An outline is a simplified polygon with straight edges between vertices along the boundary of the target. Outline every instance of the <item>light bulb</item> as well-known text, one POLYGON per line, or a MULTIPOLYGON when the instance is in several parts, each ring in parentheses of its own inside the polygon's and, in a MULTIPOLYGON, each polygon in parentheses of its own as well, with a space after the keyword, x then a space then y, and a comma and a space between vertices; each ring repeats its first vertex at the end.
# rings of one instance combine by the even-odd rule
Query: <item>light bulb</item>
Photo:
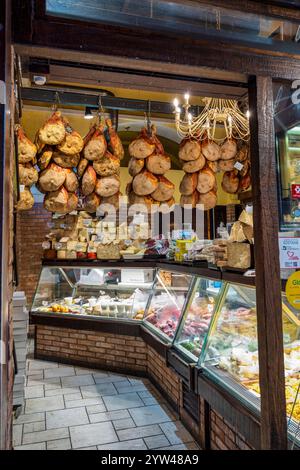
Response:
POLYGON ((179 102, 177 98, 176 97, 173 101, 173 103, 176 110, 178 108, 179 102))
POLYGON ((189 93, 185 93, 184 96, 184 98, 187 104, 188 104, 190 96, 189 93))
POLYGON ((176 113, 180 114, 181 112, 181 108, 177 106, 175 109, 176 113))
POLYGON ((250 111, 248 110, 247 109, 246 114, 247 119, 249 119, 250 115, 250 111))

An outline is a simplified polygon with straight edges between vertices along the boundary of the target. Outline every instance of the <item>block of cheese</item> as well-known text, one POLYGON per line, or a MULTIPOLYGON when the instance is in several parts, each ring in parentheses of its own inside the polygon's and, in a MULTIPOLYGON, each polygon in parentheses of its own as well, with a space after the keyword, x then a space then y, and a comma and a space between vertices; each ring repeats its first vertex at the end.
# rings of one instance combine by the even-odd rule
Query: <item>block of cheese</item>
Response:
POLYGON ((97 258, 101 260, 110 259, 120 259, 120 252, 119 245, 111 243, 107 245, 102 244, 98 246, 97 251, 97 258))
POLYGON ((251 265, 251 259, 250 244, 246 243, 232 242, 227 242, 227 266, 235 268, 248 269, 251 265))

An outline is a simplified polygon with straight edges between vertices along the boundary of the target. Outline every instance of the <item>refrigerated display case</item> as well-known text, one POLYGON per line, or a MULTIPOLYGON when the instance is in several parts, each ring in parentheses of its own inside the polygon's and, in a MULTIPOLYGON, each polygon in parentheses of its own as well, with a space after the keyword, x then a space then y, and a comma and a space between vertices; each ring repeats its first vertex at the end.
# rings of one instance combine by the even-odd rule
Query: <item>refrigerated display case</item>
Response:
POLYGON ((149 299, 144 318, 144 325, 149 328, 162 339, 171 344, 174 337, 186 303, 187 298, 190 293, 192 282, 194 277, 185 273, 174 272, 158 269, 154 283, 152 296, 149 299))
POLYGON ((104 267, 98 266, 94 268, 86 267, 72 267, 67 266, 44 266, 41 271, 32 305, 31 312, 58 315, 63 315, 67 317, 82 317, 86 316, 124 320, 142 320, 154 280, 155 268, 139 269, 116 266, 104 267))
POLYGON ((204 340, 208 332, 211 320, 220 299, 222 290, 223 283, 218 280, 214 280, 202 277, 195 277, 189 298, 179 326, 177 332, 174 342, 174 347, 181 353, 193 362, 197 362, 201 352, 204 340))
MULTIPOLYGON (((239 284, 226 283, 222 297, 211 323, 210 329, 205 341, 198 365, 203 368, 205 374, 218 384, 227 389, 230 393, 241 401, 249 408, 259 413, 260 409, 259 369, 258 356, 257 326, 256 313, 256 292, 254 287, 238 285, 239 284)), ((289 420, 289 430, 293 435, 299 415, 299 406, 293 407, 295 400, 300 378, 300 326, 299 313, 289 305, 286 296, 282 293, 282 308, 286 386, 287 416, 289 420)))

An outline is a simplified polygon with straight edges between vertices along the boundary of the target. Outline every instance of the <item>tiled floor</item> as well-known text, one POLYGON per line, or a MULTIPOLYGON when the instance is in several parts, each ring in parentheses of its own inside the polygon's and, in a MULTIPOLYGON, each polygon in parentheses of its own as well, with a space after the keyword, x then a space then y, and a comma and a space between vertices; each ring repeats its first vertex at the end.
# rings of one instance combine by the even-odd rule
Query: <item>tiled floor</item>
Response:
POLYGON ((27 374, 27 385, 25 391, 25 408, 14 424, 14 450, 33 450, 82 449, 87 450, 170 449, 198 449, 197 444, 162 397, 147 379, 140 379, 127 376, 29 359, 27 374))

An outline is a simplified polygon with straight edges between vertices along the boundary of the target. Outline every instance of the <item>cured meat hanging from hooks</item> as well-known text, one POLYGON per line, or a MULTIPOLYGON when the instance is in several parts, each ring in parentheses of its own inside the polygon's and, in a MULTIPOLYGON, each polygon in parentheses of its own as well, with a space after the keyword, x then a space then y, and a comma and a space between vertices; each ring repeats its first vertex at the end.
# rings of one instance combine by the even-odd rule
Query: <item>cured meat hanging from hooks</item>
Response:
POLYGON ((124 150, 122 142, 114 128, 110 119, 106 119, 106 123, 108 131, 109 139, 109 147, 112 153, 115 157, 119 158, 119 160, 123 159, 124 155, 124 150))
POLYGON ((19 184, 25 187, 20 189, 20 197, 17 206, 17 210, 30 210, 34 203, 34 199, 29 188, 38 181, 38 173, 34 166, 36 162, 36 158, 37 148, 26 135, 23 129, 20 125, 16 125, 15 130, 17 141, 18 172, 19 174, 19 184))

